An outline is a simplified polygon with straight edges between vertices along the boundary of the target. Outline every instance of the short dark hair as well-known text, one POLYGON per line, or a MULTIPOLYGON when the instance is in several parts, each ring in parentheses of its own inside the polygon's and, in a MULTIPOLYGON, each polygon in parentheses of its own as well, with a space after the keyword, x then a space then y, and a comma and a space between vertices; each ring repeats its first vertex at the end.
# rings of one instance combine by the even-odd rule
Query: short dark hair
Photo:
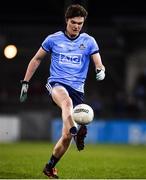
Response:
POLYGON ((78 17, 81 16, 79 17, 84 17, 84 19, 86 19, 88 14, 88 13, 85 8, 81 5, 77 4, 73 4, 69 6, 68 7, 65 13, 65 17, 66 19, 71 18, 78 17))

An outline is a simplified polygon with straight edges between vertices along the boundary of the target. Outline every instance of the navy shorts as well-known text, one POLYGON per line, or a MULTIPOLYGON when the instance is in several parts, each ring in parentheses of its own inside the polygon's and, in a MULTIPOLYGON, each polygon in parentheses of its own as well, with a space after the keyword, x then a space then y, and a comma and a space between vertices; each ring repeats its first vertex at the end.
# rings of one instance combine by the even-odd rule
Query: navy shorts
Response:
POLYGON ((58 82, 50 82, 50 83, 46 85, 46 87, 50 94, 51 94, 52 88, 52 87, 60 85, 62 86, 68 91, 69 95, 73 102, 73 106, 75 107, 75 106, 84 102, 84 93, 80 92, 65 84, 58 82))

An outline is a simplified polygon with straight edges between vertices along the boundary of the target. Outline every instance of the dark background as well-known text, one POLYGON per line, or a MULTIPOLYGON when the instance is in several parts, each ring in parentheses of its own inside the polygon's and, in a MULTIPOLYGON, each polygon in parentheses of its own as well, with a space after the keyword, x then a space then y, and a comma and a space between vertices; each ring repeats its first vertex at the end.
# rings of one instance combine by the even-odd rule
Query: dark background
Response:
POLYGON ((86 0, 79 1, 63 0, 33 1, 4 1, 0 7, 0 113, 16 113, 22 110, 39 110, 43 109, 55 110, 45 88, 46 80, 49 74, 49 62, 46 58, 33 77, 30 85, 29 96, 25 104, 20 104, 19 100, 19 96, 21 88, 20 80, 23 79, 27 66, 31 58, 39 48, 41 43, 47 35, 63 28, 64 26, 64 13, 66 8, 69 4, 76 3, 84 5, 89 14, 85 26, 85 30, 90 34, 94 36, 98 43, 103 62, 106 67, 106 77, 104 81, 100 82, 96 82, 94 68, 92 63, 90 64, 89 73, 85 89, 86 102, 91 104, 95 111, 97 116, 104 117, 132 117, 136 118, 145 117, 145 87, 142 88, 144 92, 142 98, 140 95, 140 103, 144 104, 139 106, 139 98, 134 90, 127 93, 126 82, 127 75, 126 77, 127 60, 130 55, 138 49, 142 49, 145 48, 146 42, 146 12, 144 4, 140 2, 126 1, 108 1, 86 0), (18 55, 12 60, 8 60, 4 57, 3 52, 4 47, 9 44, 15 44, 18 49, 18 55))
POLYGON ((1 14, 0 19, 2 23, 21 23, 19 24, 27 23, 25 24, 32 23, 44 23, 59 24, 64 22, 64 11, 67 6, 68 5, 72 3, 77 3, 81 4, 85 6, 89 13, 88 24, 93 25, 95 24, 95 19, 103 24, 107 25, 107 23, 112 23, 112 18, 119 16, 127 18, 135 18, 133 17, 143 18, 146 16, 145 5, 141 1, 137 2, 129 1, 110 1, 84 0, 56 0, 33 1, 32 0, 28 1, 29 0, 23 1, 18 1, 12 0, 14 1, 4 1, 1 5, 0 12, 1 14))

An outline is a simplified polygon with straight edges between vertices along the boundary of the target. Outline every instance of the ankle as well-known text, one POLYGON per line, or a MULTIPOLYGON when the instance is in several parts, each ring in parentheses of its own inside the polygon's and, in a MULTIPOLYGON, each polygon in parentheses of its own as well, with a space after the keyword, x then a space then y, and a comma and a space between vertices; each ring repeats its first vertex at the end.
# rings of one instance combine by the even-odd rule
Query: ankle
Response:
POLYGON ((77 129, 74 125, 73 127, 71 127, 69 131, 71 132, 69 133, 73 136, 76 136, 77 134, 77 129))

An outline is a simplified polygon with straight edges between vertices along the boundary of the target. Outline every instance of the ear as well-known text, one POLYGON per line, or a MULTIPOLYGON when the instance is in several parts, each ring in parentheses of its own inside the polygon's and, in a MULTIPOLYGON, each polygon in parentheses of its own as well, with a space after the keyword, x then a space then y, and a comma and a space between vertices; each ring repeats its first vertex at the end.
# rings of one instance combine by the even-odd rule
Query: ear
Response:
POLYGON ((68 18, 65 19, 66 25, 68 22, 68 18))

